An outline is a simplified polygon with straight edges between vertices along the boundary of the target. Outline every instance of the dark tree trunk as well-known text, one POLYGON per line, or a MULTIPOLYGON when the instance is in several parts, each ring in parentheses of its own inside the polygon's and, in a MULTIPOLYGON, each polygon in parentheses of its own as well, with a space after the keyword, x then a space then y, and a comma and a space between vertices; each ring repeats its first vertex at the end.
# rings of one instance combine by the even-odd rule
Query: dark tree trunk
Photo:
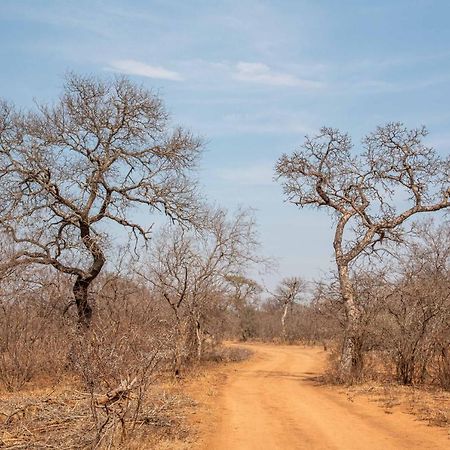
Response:
POLYGON ((88 294, 88 288, 92 281, 87 280, 81 277, 77 277, 73 287, 73 292, 77 308, 78 316, 78 320, 81 327, 85 328, 89 328, 91 323, 92 315, 92 308, 89 303, 88 294))
POLYGON ((80 235, 83 243, 88 251, 91 253, 93 261, 91 266, 87 271, 82 274, 78 275, 73 287, 73 291, 78 313, 78 318, 80 326, 84 328, 89 328, 92 318, 92 308, 89 303, 88 292, 89 287, 94 280, 99 274, 106 260, 101 248, 94 239, 90 235, 91 230, 89 224, 83 221, 80 221, 80 235))

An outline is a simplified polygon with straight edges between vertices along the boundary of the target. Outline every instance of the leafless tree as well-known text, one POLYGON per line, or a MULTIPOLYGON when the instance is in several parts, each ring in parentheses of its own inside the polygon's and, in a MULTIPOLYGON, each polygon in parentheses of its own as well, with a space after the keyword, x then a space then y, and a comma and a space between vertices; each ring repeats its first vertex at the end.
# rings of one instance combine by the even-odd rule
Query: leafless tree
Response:
POLYGON ((255 335, 257 318, 255 313, 257 304, 260 300, 260 295, 263 291, 262 287, 254 280, 239 274, 226 275, 226 280, 231 289, 229 295, 230 305, 235 312, 239 323, 239 333, 241 341, 246 341, 251 337, 255 335))
POLYGON ((428 131, 424 128, 409 130, 399 123, 389 123, 364 138, 362 152, 356 154, 352 152, 352 143, 348 135, 331 128, 322 128, 317 137, 307 137, 301 149, 290 155, 282 155, 276 166, 276 173, 282 183, 287 200, 301 207, 309 206, 328 209, 337 218, 333 243, 340 284, 340 290, 344 301, 346 314, 346 333, 341 355, 341 370, 344 377, 354 377, 359 366, 357 350, 357 330, 359 318, 359 310, 350 274, 350 265, 362 254, 376 250, 385 239, 399 240, 403 223, 417 214, 437 211, 450 207, 449 162, 422 142, 428 131))
POLYGON ((180 373, 181 360, 185 349, 191 345, 185 341, 193 338, 196 359, 201 357, 207 317, 214 301, 225 296, 228 275, 241 273, 248 264, 258 260, 255 252, 257 245, 253 218, 246 210, 240 211, 231 220, 223 210, 214 210, 206 213, 204 226, 200 233, 185 231, 175 228, 164 230, 155 243, 147 268, 142 271, 142 275, 167 302, 172 311, 178 336, 178 341, 175 359, 175 372, 180 373))
POLYGON ((305 282, 298 277, 292 277, 288 278, 284 278, 277 287, 274 296, 275 301, 281 306, 282 310, 281 322, 282 334, 282 338, 285 342, 287 338, 286 325, 286 319, 288 312, 290 308, 292 309, 293 305, 300 300, 300 295, 304 292, 305 288, 305 282))
POLYGON ((68 75, 61 97, 52 105, 38 105, 37 110, 21 114, 4 101, 0 105, 0 228, 14 243, 16 253, 3 266, 31 264, 47 265, 74 278, 73 292, 81 325, 88 326, 91 320, 92 310, 88 297, 89 286, 102 270, 107 258, 108 240, 105 225, 115 224, 127 229, 136 237, 148 239, 151 227, 147 218, 137 217, 132 213, 138 206, 143 213, 162 212, 177 222, 194 222, 196 213, 196 183, 190 176, 191 170, 195 167, 201 147, 201 141, 180 128, 171 129, 161 100, 151 92, 123 78, 103 81, 95 78, 68 75))

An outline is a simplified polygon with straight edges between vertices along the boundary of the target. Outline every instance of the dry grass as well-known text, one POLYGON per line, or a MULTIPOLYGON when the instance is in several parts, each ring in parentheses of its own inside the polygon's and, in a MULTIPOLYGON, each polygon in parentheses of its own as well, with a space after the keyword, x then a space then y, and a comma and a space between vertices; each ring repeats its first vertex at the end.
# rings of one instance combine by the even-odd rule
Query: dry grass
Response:
POLYGON ((210 361, 219 363, 223 363, 240 362, 248 359, 252 354, 251 350, 244 348, 239 347, 223 346, 217 346, 212 349, 204 355, 203 360, 206 361, 210 361))
POLYGON ((7 449, 60 449, 121 448, 148 448, 150 441, 155 445, 159 440, 185 439, 189 432, 184 420, 186 408, 191 408, 196 405, 190 398, 179 392, 170 392, 156 386, 148 394, 142 407, 138 409, 132 403, 138 400, 136 394, 127 395, 108 405, 102 405, 100 396, 93 397, 88 393, 70 389, 61 389, 57 391, 30 391, 3 396, 0 414, 0 447, 7 449))
POLYGON ((326 384, 345 386, 343 392, 351 402, 354 397, 361 396, 368 398, 381 406, 386 414, 392 414, 396 409, 414 415, 419 419, 432 425, 446 428, 450 434, 450 391, 444 389, 435 384, 402 385, 395 382, 395 368, 392 362, 382 358, 374 352, 366 355, 364 370, 360 378, 354 384, 350 383, 343 384, 339 377, 339 363, 337 349, 333 348, 329 355, 328 367, 321 380, 326 384))
POLYGON ((346 394, 350 400, 356 396, 365 396, 380 404, 386 414, 390 414, 396 409, 412 414, 431 425, 445 427, 450 434, 450 392, 434 387, 424 387, 406 386, 395 384, 382 384, 378 382, 367 382, 362 384, 351 386, 346 388, 346 394))

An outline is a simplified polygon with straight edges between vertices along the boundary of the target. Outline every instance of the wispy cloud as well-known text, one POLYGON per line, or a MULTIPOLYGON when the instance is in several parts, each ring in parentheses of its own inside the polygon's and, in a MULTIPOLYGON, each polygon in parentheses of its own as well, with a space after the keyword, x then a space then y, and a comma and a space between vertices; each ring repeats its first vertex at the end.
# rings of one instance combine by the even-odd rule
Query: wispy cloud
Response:
POLYGON ((402 55, 398 55, 382 58, 364 58, 357 60, 346 62, 345 67, 350 70, 367 70, 372 71, 380 69, 386 70, 390 70, 394 68, 400 68, 404 69, 411 66, 422 66, 426 64, 448 60, 450 53, 449 49, 444 51, 440 51, 424 53, 420 53, 416 51, 412 53, 402 55))
POLYGON ((378 79, 366 78, 362 75, 357 78, 356 77, 351 81, 343 81, 340 83, 335 84, 335 91, 347 95, 349 92, 361 94, 373 94, 380 93, 378 94, 400 93, 431 88, 443 84, 447 84, 450 78, 446 73, 445 75, 426 78, 419 78, 407 80, 398 80, 394 81, 378 79))
POLYGON ((182 81, 183 77, 177 72, 169 70, 160 66, 154 66, 135 60, 127 59, 125 60, 118 60, 112 61, 106 69, 112 71, 130 75, 136 75, 156 79, 162 79, 176 81, 182 81))
POLYGON ((235 80, 278 86, 294 86, 306 88, 317 88, 322 86, 321 82, 310 80, 306 80, 289 73, 278 72, 271 69, 268 65, 261 63, 239 62, 233 68, 232 76, 235 80))

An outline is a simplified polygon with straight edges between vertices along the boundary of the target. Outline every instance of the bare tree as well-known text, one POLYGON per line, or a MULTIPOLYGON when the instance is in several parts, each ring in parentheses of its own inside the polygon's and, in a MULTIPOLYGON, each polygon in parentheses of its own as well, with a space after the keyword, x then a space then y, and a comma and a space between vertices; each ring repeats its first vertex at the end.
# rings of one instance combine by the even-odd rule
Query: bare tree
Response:
POLYGON ((276 173, 282 183, 286 197, 290 202, 301 207, 310 206, 327 209, 334 214, 336 221, 333 245, 340 283, 340 290, 344 301, 346 314, 346 331, 341 356, 341 368, 343 377, 355 376, 359 366, 357 350, 357 330, 359 318, 359 311, 350 274, 350 265, 362 254, 376 250, 385 239, 399 240, 401 232, 401 226, 409 219, 417 214, 441 210, 450 206, 449 170, 449 159, 445 160, 421 141, 427 134, 425 128, 409 130, 399 123, 389 123, 364 138, 362 153, 352 154, 352 144, 348 135, 331 128, 322 128, 317 137, 307 137, 301 149, 290 155, 282 155, 276 166, 276 173))
POLYGON ((262 287, 254 280, 239 274, 227 275, 226 280, 231 288, 229 295, 230 305, 236 313, 239 324, 240 338, 242 341, 246 341, 255 334, 256 322, 257 322, 256 311, 256 305, 261 300, 260 296, 263 291, 262 287))
POLYGON ((73 289, 80 324, 88 327, 93 313, 88 298, 89 286, 101 271, 106 261, 108 237, 104 225, 115 224, 127 229, 136 237, 148 239, 150 231, 148 219, 133 219, 133 211, 137 206, 147 213, 162 212, 178 222, 193 222, 196 212, 196 184, 188 175, 196 164, 201 146, 200 140, 180 128, 170 129, 167 115, 160 99, 144 88, 133 84, 124 77, 105 82, 94 78, 68 75, 62 95, 54 105, 38 105, 37 110, 22 114, 4 102, 0 102, 0 229, 14 242, 16 253, 6 264, 13 265, 35 264, 46 265, 75 278, 73 289))
POLYGON ((156 241, 147 269, 143 270, 142 276, 163 296, 173 313, 178 342, 176 346, 175 365, 175 374, 180 372, 182 355, 192 342, 185 342, 193 339, 195 356, 198 360, 202 354, 202 346, 208 314, 215 300, 225 297, 229 275, 241 273, 248 264, 257 260, 255 253, 257 245, 253 219, 247 211, 239 211, 231 220, 223 210, 207 212, 204 228, 200 233, 185 232, 177 228, 164 230, 156 241))
POLYGON ((274 296, 275 301, 281 306, 282 310, 281 322, 282 334, 282 338, 285 342, 287 340, 286 323, 286 319, 289 309, 298 301, 305 288, 305 282, 298 277, 291 277, 289 278, 284 278, 277 287, 274 296))

